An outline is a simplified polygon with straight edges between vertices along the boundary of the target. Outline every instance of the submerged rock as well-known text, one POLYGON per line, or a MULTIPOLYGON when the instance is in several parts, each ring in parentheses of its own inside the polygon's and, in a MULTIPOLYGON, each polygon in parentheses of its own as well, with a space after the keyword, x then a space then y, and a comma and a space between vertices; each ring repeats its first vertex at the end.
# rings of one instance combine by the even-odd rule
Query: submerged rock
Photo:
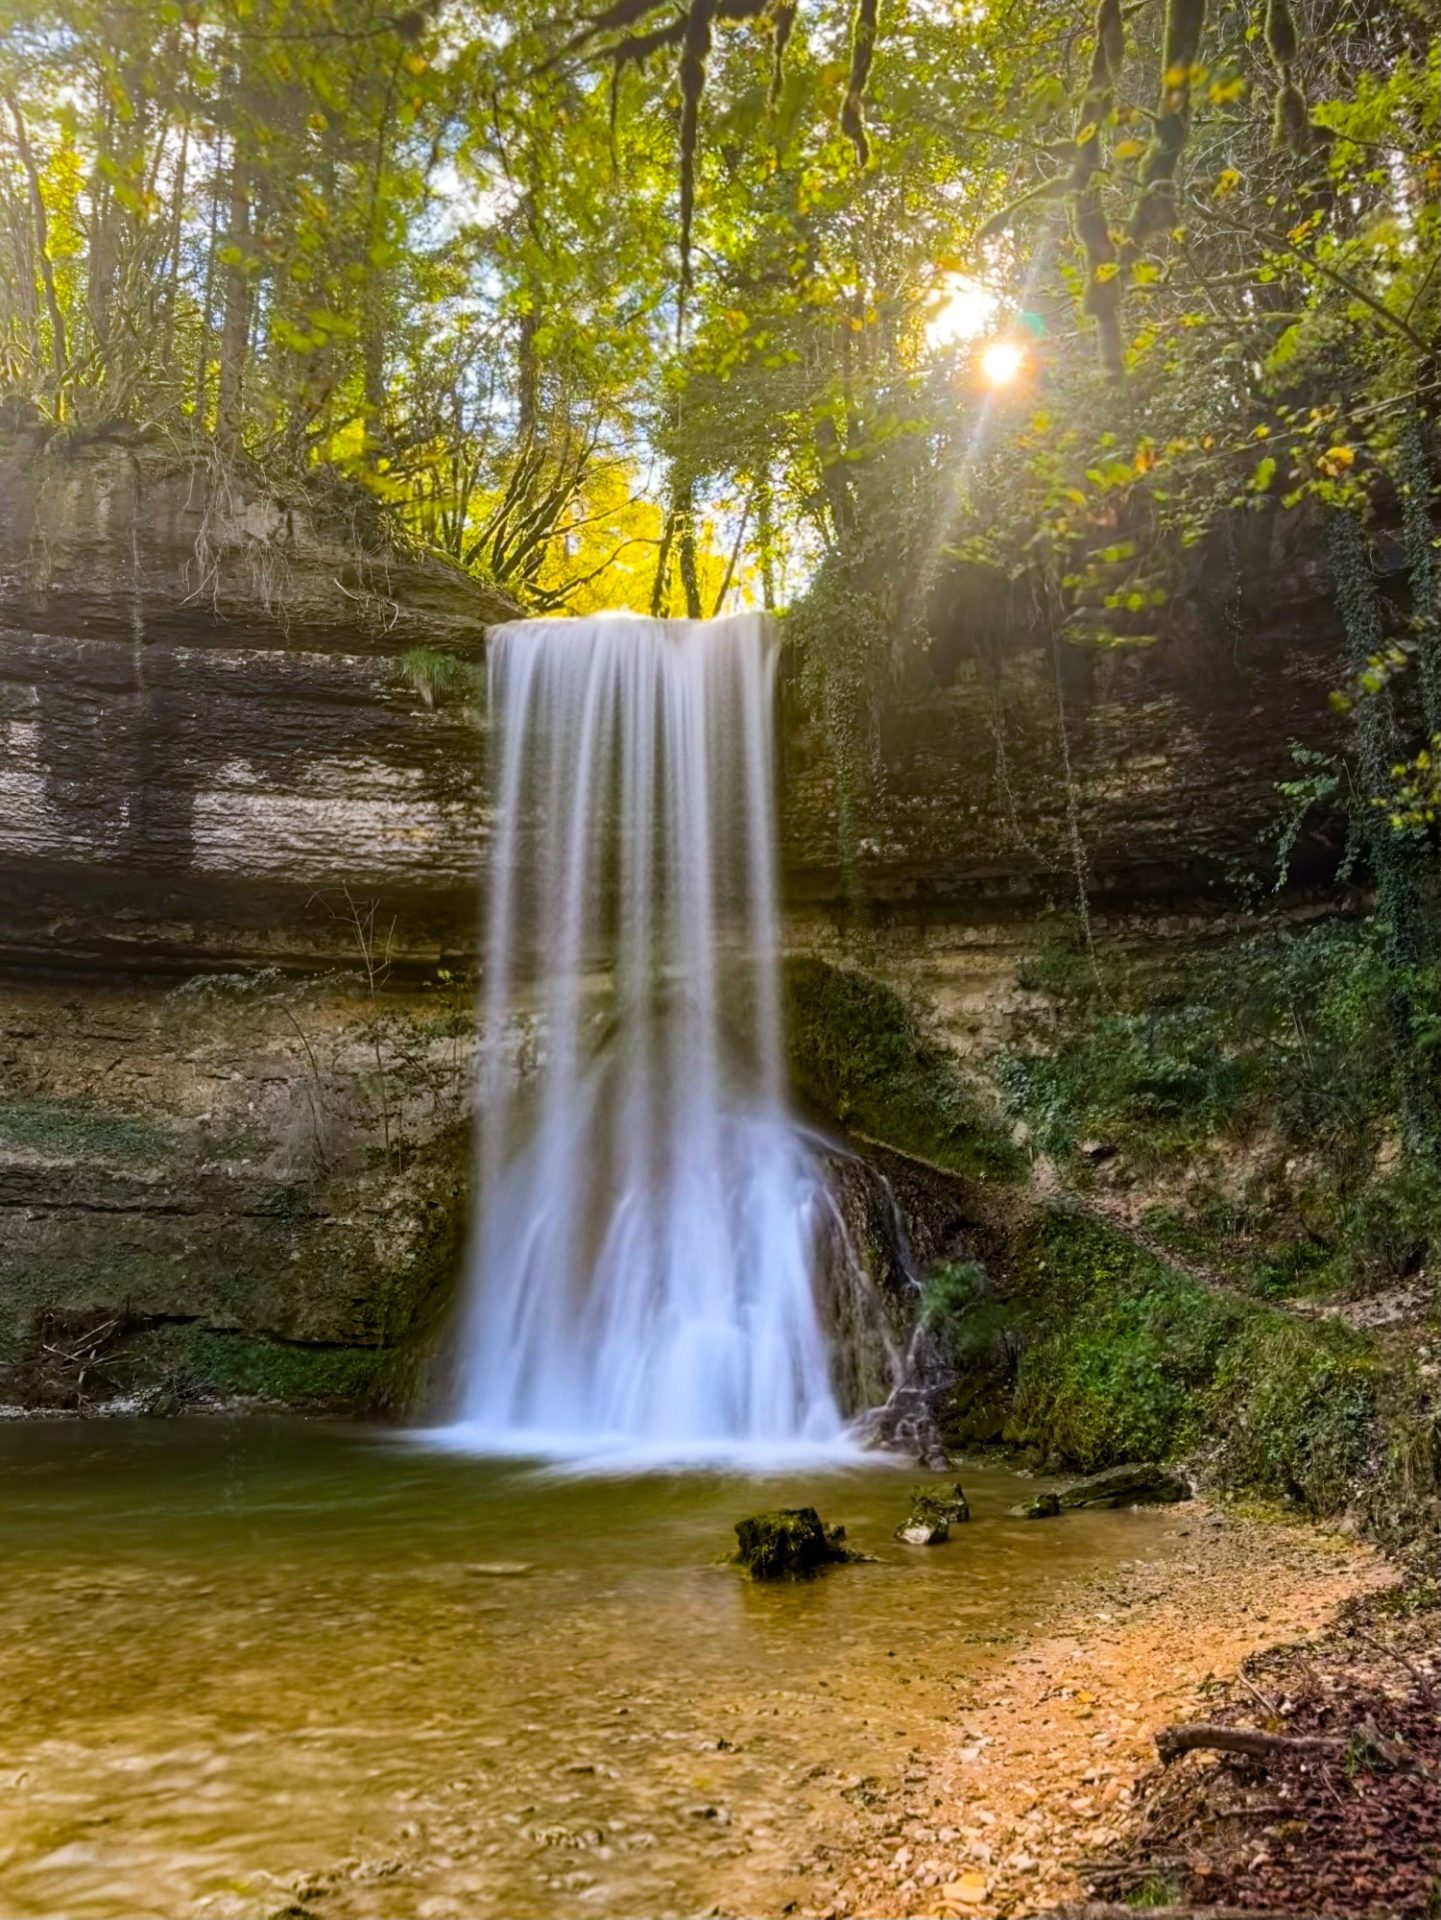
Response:
POLYGON ((920 1546, 940 1544, 948 1540, 950 1524, 968 1521, 970 1517, 969 1505, 959 1481, 948 1486, 911 1489, 910 1510, 906 1518, 895 1530, 895 1537, 905 1543, 920 1546))
POLYGON ((751 1579, 803 1579, 812 1577, 828 1565, 862 1558, 844 1546, 844 1528, 827 1529, 814 1507, 766 1511, 735 1523, 738 1547, 734 1560, 751 1579))
POLYGON ((1057 1516, 1062 1512, 1062 1508, 1059 1496, 1053 1491, 1047 1491, 1039 1494, 1029 1501, 1020 1504, 1010 1509, 1011 1516, 1026 1519, 1037 1519, 1057 1516))
POLYGON ((1009 1510, 1014 1517, 1033 1519, 1053 1517, 1065 1511, 1172 1503, 1191 1499, 1193 1491, 1184 1476, 1152 1463, 1121 1465, 1070 1483, 1057 1491, 1047 1491, 1009 1510))
POLYGON ((1073 1482, 1059 1490, 1058 1498, 1061 1510, 1075 1510, 1084 1508, 1176 1503, 1191 1499, 1193 1490, 1182 1475, 1153 1463, 1139 1463, 1118 1466, 1073 1482))

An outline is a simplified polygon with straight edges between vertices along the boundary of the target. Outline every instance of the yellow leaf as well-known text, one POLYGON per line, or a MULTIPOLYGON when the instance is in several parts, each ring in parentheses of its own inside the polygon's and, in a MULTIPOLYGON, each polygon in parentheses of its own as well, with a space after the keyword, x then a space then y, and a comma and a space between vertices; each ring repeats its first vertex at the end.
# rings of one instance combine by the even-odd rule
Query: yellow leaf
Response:
POLYGON ((1113 156, 1118 160, 1125 160, 1137 157, 1144 151, 1144 142, 1134 138, 1127 138, 1117 143, 1113 151, 1113 156))
POLYGON ((1225 198, 1235 191, 1242 177, 1238 169, 1227 167, 1217 177, 1213 190, 1214 197, 1225 198))

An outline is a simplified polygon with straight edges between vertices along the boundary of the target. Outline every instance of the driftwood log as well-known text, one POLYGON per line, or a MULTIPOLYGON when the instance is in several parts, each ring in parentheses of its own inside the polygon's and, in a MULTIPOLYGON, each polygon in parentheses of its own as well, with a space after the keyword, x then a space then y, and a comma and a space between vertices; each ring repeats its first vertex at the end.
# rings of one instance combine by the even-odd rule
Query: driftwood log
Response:
POLYGON ((1168 1766, 1185 1753, 1201 1749, 1240 1754, 1263 1762, 1285 1758, 1340 1760, 1353 1751, 1369 1754, 1388 1766, 1399 1767, 1406 1763, 1404 1752, 1382 1738, 1373 1727, 1367 1726, 1348 1737, 1276 1734, 1253 1728, 1232 1727, 1203 1723, 1188 1723, 1160 1729, 1154 1737, 1161 1764, 1168 1766))

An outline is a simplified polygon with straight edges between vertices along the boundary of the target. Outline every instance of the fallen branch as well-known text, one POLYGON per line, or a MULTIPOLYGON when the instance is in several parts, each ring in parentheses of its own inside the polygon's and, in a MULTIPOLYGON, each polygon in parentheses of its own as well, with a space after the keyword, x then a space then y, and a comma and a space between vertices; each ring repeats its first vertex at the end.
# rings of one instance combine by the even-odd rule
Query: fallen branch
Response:
POLYGON ((1435 1692, 1438 1677, 1422 1670, 1398 1650, 1367 1631, 1353 1621, 1350 1627, 1351 1632, 1374 1649, 1398 1663, 1424 1692, 1435 1692))
POLYGON ((1351 1753, 1372 1754, 1391 1767, 1400 1767, 1404 1756, 1368 1727, 1347 1738, 1275 1734, 1252 1728, 1236 1728, 1204 1723, 1192 1723, 1163 1728, 1155 1734, 1155 1743, 1162 1766, 1168 1766, 1188 1751, 1210 1750, 1244 1755, 1262 1761, 1284 1758, 1343 1760, 1351 1753))

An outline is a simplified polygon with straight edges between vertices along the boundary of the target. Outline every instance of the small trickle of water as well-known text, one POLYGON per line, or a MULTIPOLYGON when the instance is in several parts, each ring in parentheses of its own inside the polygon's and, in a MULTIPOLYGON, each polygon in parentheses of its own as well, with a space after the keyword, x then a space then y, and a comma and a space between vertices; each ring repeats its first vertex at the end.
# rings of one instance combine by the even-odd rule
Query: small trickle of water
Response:
POLYGON ((485 951, 479 1212, 463 1338, 460 1432, 471 1444, 562 1452, 649 1449, 676 1454, 836 1443, 843 1432, 811 1272, 824 1199, 818 1166, 786 1112, 781 1080, 771 722, 774 653, 768 622, 748 614, 711 622, 629 618, 515 622, 491 634, 490 709, 499 747, 498 814, 485 951), (527 1008, 538 1007, 542 1043, 536 1075, 522 1086, 504 1060, 506 1036, 527 1008))

